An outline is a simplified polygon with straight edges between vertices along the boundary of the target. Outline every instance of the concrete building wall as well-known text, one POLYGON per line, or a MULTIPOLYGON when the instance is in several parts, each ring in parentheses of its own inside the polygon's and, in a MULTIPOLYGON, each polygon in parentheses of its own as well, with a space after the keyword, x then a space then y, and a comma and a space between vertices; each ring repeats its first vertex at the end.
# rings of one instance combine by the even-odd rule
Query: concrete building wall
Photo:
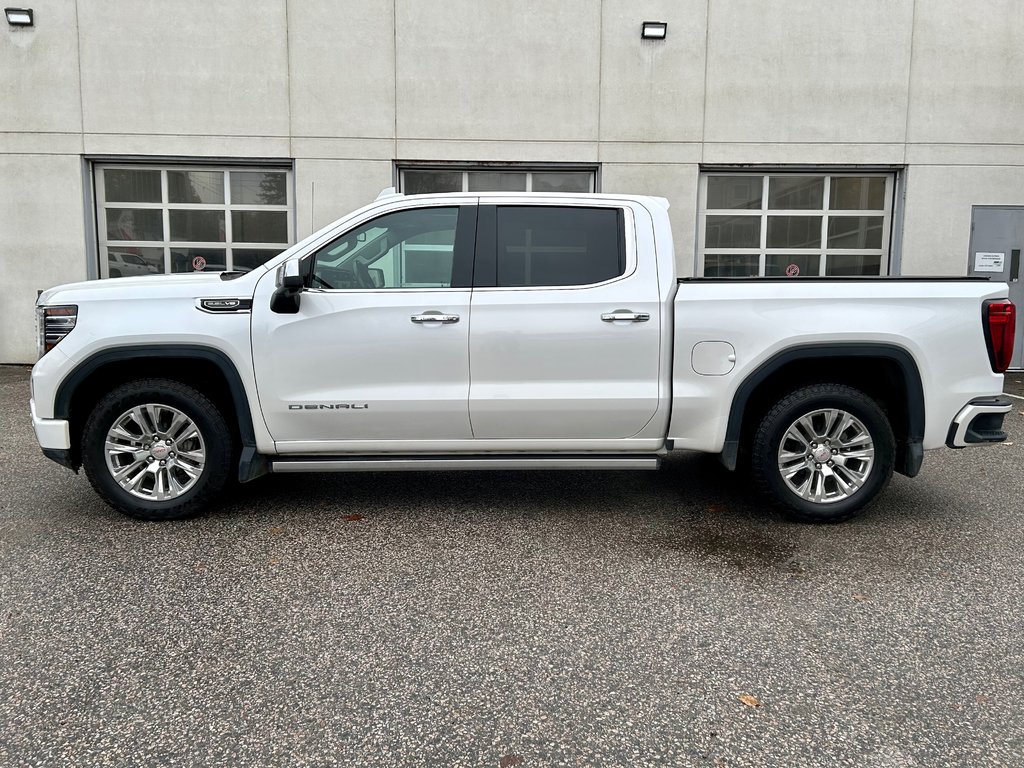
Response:
POLYGON ((36 289, 86 276, 87 204, 83 160, 97 157, 279 159, 294 164, 296 236, 302 237, 392 185, 396 161, 565 162, 599 165, 603 191, 660 194, 670 199, 680 273, 694 270, 700 169, 711 165, 869 166, 898 168, 905 191, 901 269, 906 274, 965 272, 972 204, 1024 204, 1024 17, 1017 0, 992 0, 974 5, 945 0, 845 0, 752 4, 738 0, 651 0, 640 8, 629 0, 493 0, 285 0, 164 3, 134 0, 30 0, 37 19, 33 29, 0 28, 0 278, 6 290, 0 305, 0 361, 31 361, 34 355, 33 312, 36 289), (639 24, 647 18, 669 22, 668 38, 657 42, 639 40, 639 24))

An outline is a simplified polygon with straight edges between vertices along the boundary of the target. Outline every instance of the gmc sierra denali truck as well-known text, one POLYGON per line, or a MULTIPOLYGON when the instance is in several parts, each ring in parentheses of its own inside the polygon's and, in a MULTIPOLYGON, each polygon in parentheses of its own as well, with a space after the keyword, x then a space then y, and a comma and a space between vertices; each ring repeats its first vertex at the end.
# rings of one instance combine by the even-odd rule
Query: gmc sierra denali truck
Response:
POLYGON ((233 480, 247 482, 267 472, 493 469, 655 469, 670 450, 716 453, 727 468, 747 467, 755 484, 792 519, 819 522, 846 520, 878 496, 894 471, 913 477, 920 470, 925 450, 997 443, 1010 402, 1000 393, 1013 346, 1014 310, 1005 284, 969 279, 866 278, 678 279, 665 199, 620 195, 469 194, 407 196, 384 193, 377 201, 329 225, 251 272, 129 277, 61 286, 41 293, 37 309, 41 357, 32 373, 31 412, 44 455, 75 471, 82 466, 98 494, 121 512, 152 521, 195 515, 233 480))

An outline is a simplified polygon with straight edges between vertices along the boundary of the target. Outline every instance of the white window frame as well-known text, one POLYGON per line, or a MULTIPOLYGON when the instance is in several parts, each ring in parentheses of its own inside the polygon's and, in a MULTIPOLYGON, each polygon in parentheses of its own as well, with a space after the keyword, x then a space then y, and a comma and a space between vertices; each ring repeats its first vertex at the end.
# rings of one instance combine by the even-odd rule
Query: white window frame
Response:
POLYGON ((406 171, 421 172, 462 173, 461 193, 475 194, 469 191, 469 173, 526 173, 526 192, 533 192, 533 173, 590 173, 590 183, 587 192, 593 193, 599 190, 599 168, 594 165, 569 164, 565 165, 516 164, 512 163, 499 165, 476 165, 464 163, 453 163, 449 164, 439 163, 397 162, 395 166, 399 192, 405 189, 405 175, 406 171))
POLYGON ((704 276, 705 255, 739 255, 758 254, 758 276, 765 276, 767 255, 796 255, 819 256, 819 276, 825 277, 828 255, 851 255, 880 256, 880 276, 889 274, 891 267, 892 232, 896 176, 895 171, 841 171, 818 169, 775 169, 751 168, 732 171, 701 171, 699 184, 696 275, 704 276), (769 178, 783 176, 824 178, 823 208, 815 209, 768 209, 769 178), (708 177, 743 177, 762 176, 761 204, 759 208, 741 209, 707 209, 708 177), (844 177, 869 178, 885 178, 884 208, 880 210, 830 209, 831 180, 844 177), (705 248, 708 215, 760 217, 760 241, 757 247, 735 248, 705 248), (768 219, 774 216, 821 216, 821 235, 818 248, 767 248, 768 219), (831 248, 827 246, 829 218, 853 218, 858 217, 883 217, 881 248, 831 248))
POLYGON ((171 272, 171 249, 194 248, 224 249, 227 271, 234 270, 233 249, 276 249, 277 255, 295 243, 295 222, 292 168, 285 166, 256 165, 170 164, 98 162, 92 165, 95 194, 96 235, 98 247, 97 258, 100 278, 109 278, 109 262, 106 251, 108 247, 163 248, 163 274, 180 274, 171 272), (256 205, 231 203, 230 172, 265 172, 286 173, 286 203, 282 205, 256 205), (160 171, 161 187, 161 202, 106 202, 104 170, 137 170, 160 171), (124 240, 107 240, 107 210, 123 208, 161 210, 164 238, 158 241, 124 240), (224 188, 224 203, 169 203, 168 171, 222 172, 224 188), (288 243, 246 242, 234 242, 232 230, 233 225, 231 213, 240 211, 256 211, 261 212, 282 211, 286 213, 288 243), (225 241, 183 241, 170 239, 170 212, 173 210, 223 211, 225 219, 225 241))

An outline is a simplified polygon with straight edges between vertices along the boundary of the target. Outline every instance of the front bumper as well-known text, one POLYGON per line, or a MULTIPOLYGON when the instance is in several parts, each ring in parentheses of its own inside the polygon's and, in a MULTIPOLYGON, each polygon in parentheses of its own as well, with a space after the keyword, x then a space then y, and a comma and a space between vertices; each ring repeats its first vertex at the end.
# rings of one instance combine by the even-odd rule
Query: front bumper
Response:
POLYGON ((946 446, 953 448, 963 448, 968 446, 1002 442, 1008 438, 1002 427, 1005 415, 1013 409, 1012 401, 1004 395, 975 398, 959 412, 950 425, 947 437, 946 446))
POLYGON ((33 426, 37 440, 45 454, 49 449, 54 451, 61 450, 66 451, 70 449, 70 426, 68 420, 39 418, 36 413, 35 400, 31 399, 30 406, 33 426))

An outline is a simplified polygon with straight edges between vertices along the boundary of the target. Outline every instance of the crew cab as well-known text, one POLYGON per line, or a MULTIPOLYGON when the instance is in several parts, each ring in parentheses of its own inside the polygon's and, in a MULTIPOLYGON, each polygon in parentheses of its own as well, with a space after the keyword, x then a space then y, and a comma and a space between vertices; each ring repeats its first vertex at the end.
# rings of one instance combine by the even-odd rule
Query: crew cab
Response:
POLYGON ((527 469, 657 469, 670 450, 716 453, 728 469, 745 468, 758 488, 790 518, 821 523, 848 519, 880 494, 894 471, 914 477, 926 450, 984 445, 1005 440, 1001 421, 1012 405, 1001 392, 1013 345, 1014 310, 1005 284, 964 278, 679 278, 665 199, 633 195, 461 194, 406 196, 389 193, 317 232, 252 272, 130 277, 70 284, 42 292, 37 307, 41 358, 33 369, 31 412, 43 454, 76 471, 82 466, 96 491, 114 507, 131 516, 162 521, 196 514, 233 480, 248 482, 268 472, 527 469))

